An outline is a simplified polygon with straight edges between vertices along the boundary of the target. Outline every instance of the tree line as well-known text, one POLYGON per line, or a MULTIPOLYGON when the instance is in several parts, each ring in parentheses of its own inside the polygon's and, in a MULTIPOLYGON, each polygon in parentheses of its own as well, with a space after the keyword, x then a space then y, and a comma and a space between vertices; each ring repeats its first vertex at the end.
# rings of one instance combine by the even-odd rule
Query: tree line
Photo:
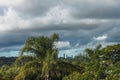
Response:
POLYGON ((0 80, 119 80, 120 78, 120 67, 119 69, 120 63, 120 44, 115 45, 111 45, 104 48, 102 48, 102 45, 95 46, 97 47, 93 49, 87 48, 86 50, 85 48, 85 53, 83 55, 81 54, 76 55, 75 57, 70 59, 66 58, 59 58, 58 55, 58 50, 54 44, 56 42, 59 40, 59 35, 56 33, 55 33, 49 37, 47 36, 30 37, 26 40, 24 45, 22 49, 21 48, 20 53, 18 57, 13 64, 9 65, 4 65, 0 67, 0 80))

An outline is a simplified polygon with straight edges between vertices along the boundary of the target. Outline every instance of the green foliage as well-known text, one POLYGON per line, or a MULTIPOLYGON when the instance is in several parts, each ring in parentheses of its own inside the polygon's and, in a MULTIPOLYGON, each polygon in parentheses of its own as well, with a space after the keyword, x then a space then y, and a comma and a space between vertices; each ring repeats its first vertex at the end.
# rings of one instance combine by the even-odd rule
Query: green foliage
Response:
POLYGON ((5 75, 6 80, 13 80, 16 75, 18 74, 19 70, 19 68, 15 67, 11 67, 13 68, 9 68, 6 72, 6 77, 5 75))
POLYGON ((104 48, 101 47, 101 45, 96 46, 96 48, 92 49, 87 48, 85 51, 87 53, 83 55, 77 55, 73 58, 69 60, 70 59, 64 58, 58 58, 58 50, 54 44, 54 43, 58 41, 59 37, 60 36, 56 33, 49 37, 43 36, 35 37, 31 37, 27 39, 24 46, 21 50, 20 52, 20 56, 16 59, 15 63, 11 65, 4 65, 1 67, 0 68, 0 80, 119 80, 120 78, 120 44, 108 46, 104 48))
POLYGON ((3 65, 0 69, 0 77, 1 79, 0 80, 14 80, 14 77, 18 74, 19 70, 19 68, 15 67, 11 66, 13 67, 3 65))
POLYGON ((54 41, 58 41, 59 37, 59 34, 58 33, 54 33, 51 37, 52 40, 54 41))
POLYGON ((94 49, 89 49, 89 48, 85 50, 86 52, 86 58, 83 58, 84 57, 80 55, 75 57, 73 60, 73 62, 78 62, 75 64, 83 65, 84 67, 85 68, 83 73, 79 74, 79 73, 74 73, 70 74, 70 75, 63 78, 63 80, 119 80, 120 78, 120 67, 119 69, 120 65, 120 45, 118 44, 119 45, 115 45, 104 47, 106 48, 101 49, 101 45, 99 45, 94 49), (81 59, 84 62, 80 62, 81 59), (87 58, 86 62, 85 60, 87 58), (80 75, 78 77, 78 74, 80 75))
POLYGON ((71 71, 79 71, 79 72, 82 70, 78 68, 80 67, 76 67, 74 66, 70 63, 62 62, 58 61, 58 51, 54 44, 54 42, 55 42, 59 39, 59 35, 55 33, 56 34, 54 34, 50 37, 41 36, 37 37, 31 37, 27 39, 25 44, 23 48, 21 50, 21 54, 19 58, 17 59, 16 63, 20 63, 22 59, 23 65, 22 63, 22 66, 21 64, 20 72, 16 77, 15 79, 17 80, 21 80, 21 79, 23 80, 30 79, 34 78, 35 79, 39 77, 39 79, 59 79, 63 77, 64 75, 68 75, 69 74, 73 72, 71 71), (37 67, 32 67, 32 69, 28 67, 25 67, 28 62, 33 63, 33 59, 32 61, 28 61, 27 63, 25 63, 23 61, 25 61, 23 57, 25 56, 24 53, 28 53, 35 58, 35 62, 36 60, 40 65, 41 63, 41 67, 40 69, 37 67), (63 66, 59 65, 58 63, 61 63, 65 65, 63 66), (63 71, 62 68, 65 68, 67 72, 63 71), (27 77, 30 76, 29 78, 27 77), (31 71, 33 70, 35 71, 31 71), (38 74, 40 75, 37 75, 38 74), (33 74, 33 77, 32 76, 33 74))
POLYGON ((116 45, 110 46, 107 46, 105 49, 104 47, 102 51, 104 56, 103 57, 104 59, 108 61, 108 60, 112 62, 112 63, 116 63, 116 62, 120 61, 120 44, 116 45))
POLYGON ((21 52, 22 56, 24 52, 29 53, 30 55, 30 53, 34 55, 35 56, 36 56, 41 59, 44 59, 47 53, 47 51, 48 51, 52 50, 53 46, 53 43, 51 39, 47 37, 41 36, 39 37, 32 37, 28 38, 25 44, 25 45, 21 50, 21 52))
POLYGON ((62 79, 65 80, 83 80, 81 78, 81 74, 77 72, 74 72, 68 76, 66 76, 62 79))
POLYGON ((89 58, 85 55, 83 55, 79 54, 75 56, 71 62, 71 63, 75 65, 84 66, 88 64, 89 60, 89 58))
POLYGON ((120 78, 120 61, 118 62, 116 62, 116 63, 109 66, 106 71, 107 71, 108 77, 107 75, 106 80, 114 79, 115 80, 119 80, 120 78))
POLYGON ((66 76, 62 79, 65 80, 98 80, 94 78, 94 75, 88 72, 86 72, 82 74, 81 74, 77 72, 74 72, 68 76, 66 76))
POLYGON ((41 69, 42 65, 36 61, 32 61, 25 64, 25 65, 20 68, 20 72, 15 78, 15 80, 34 80, 32 79, 37 80, 42 79, 40 78, 39 78, 41 71, 41 69))

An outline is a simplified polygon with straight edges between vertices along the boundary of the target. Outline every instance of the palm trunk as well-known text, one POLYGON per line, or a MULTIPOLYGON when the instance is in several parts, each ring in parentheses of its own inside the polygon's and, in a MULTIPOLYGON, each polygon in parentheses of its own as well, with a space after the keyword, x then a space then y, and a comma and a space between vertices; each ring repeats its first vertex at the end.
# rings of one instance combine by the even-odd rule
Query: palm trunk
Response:
POLYGON ((48 72, 45 76, 45 80, 51 80, 50 73, 50 71, 48 71, 48 72))

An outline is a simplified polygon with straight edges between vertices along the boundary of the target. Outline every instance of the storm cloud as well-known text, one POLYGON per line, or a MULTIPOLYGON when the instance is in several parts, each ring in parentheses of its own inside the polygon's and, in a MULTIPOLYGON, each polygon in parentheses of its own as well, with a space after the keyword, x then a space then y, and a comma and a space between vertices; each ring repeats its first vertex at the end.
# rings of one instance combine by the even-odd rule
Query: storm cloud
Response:
MULTIPOLYGON (((101 1, 95 0, 45 0, 13 0, 11 1, 7 0, 3 0, 5 1, 0 1, 0 51, 2 55, 3 53, 9 51, 13 51, 18 52, 21 47, 22 44, 23 46, 25 41, 28 37, 33 36, 38 36, 43 35, 48 36, 56 32, 59 33, 60 37, 60 42, 67 42, 67 46, 62 48, 61 46, 59 50, 63 50, 68 48, 68 44, 70 46, 68 50, 69 50, 73 53, 74 52, 69 49, 75 47, 77 43, 77 49, 79 48, 83 49, 82 45, 83 46, 95 43, 104 43, 103 45, 111 44, 120 42, 120 8, 119 10, 120 5, 120 1, 118 0, 99 0, 101 1)), ((62 44, 58 45, 59 46, 62 44)))

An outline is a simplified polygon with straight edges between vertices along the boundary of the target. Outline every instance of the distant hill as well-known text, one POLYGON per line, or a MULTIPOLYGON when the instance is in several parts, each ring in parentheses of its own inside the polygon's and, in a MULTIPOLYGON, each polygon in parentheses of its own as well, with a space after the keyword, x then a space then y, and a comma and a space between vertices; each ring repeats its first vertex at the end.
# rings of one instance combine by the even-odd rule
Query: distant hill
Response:
POLYGON ((15 62, 15 59, 16 61, 17 57, 0 57, 0 67, 3 65, 10 65, 15 62))

